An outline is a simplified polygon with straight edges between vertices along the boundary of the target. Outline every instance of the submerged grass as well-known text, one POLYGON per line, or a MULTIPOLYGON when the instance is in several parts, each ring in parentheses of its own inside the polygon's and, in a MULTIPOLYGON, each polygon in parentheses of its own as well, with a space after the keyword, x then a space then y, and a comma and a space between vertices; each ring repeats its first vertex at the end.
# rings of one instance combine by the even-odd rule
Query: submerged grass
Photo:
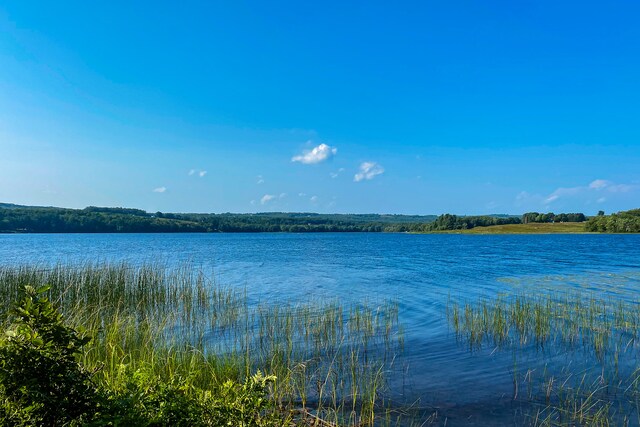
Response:
POLYGON ((450 300, 447 309, 447 316, 456 336, 464 341, 473 351, 488 347, 494 351, 512 349, 514 359, 514 398, 530 402, 535 410, 529 416, 533 425, 592 425, 597 426, 620 425, 632 425, 639 422, 640 404, 640 370, 637 365, 640 352, 640 304, 616 298, 598 298, 577 293, 546 293, 536 296, 524 294, 480 299, 472 303, 459 304, 450 300), (518 367, 517 357, 531 354, 538 353, 538 360, 547 360, 543 366, 530 367, 523 372, 518 367))
MULTIPOLYGON (((387 373, 394 368, 394 356, 403 349, 402 331, 398 322, 398 305, 392 302, 346 306, 337 302, 315 301, 297 305, 276 303, 250 304, 242 291, 218 285, 201 270, 188 265, 169 269, 159 265, 87 264, 80 266, 61 265, 50 268, 31 266, 0 267, 0 305, 7 308, 14 304, 23 285, 39 286, 50 285, 48 296, 57 306, 70 326, 84 328, 93 339, 80 360, 88 369, 96 371, 95 379, 116 389, 126 381, 127 372, 140 368, 163 380, 182 378, 190 386, 208 389, 221 386, 227 379, 242 381, 258 370, 277 377, 270 390, 270 397, 293 424, 352 425, 395 424, 395 419, 384 403, 387 373)), ((7 313, 2 311, 0 321, 8 322, 7 313)))

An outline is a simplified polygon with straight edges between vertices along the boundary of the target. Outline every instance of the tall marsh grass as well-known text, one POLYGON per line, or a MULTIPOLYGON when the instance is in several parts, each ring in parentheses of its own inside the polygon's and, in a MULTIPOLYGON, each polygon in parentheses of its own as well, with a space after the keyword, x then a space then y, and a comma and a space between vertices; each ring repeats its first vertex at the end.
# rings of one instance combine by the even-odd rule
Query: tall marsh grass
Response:
POLYGON ((81 327, 93 338, 81 360, 88 369, 95 370, 96 379, 116 389, 126 381, 126 373, 141 367, 160 379, 182 378, 188 385, 204 389, 219 386, 227 379, 243 380, 257 370, 276 376, 277 380, 271 385, 270 397, 293 422, 302 423, 320 422, 341 425, 372 425, 391 419, 384 403, 387 373, 394 368, 394 356, 402 350, 403 338, 398 319, 398 305, 392 302, 347 305, 314 297, 304 304, 272 303, 249 304, 244 291, 219 285, 200 269, 187 265, 174 269, 158 265, 136 266, 124 264, 60 265, 48 268, 36 266, 0 266, 0 306, 6 309, 0 313, 0 322, 8 322, 7 309, 18 299, 21 285, 51 285, 48 298, 56 304, 70 326, 81 327))
POLYGON ((457 337, 466 343, 472 352, 486 347, 494 351, 513 350, 514 365, 513 372, 514 398, 530 402, 535 410, 529 415, 532 425, 587 425, 591 426, 630 425, 640 422, 640 368, 638 364, 640 353, 640 304, 615 297, 601 298, 576 292, 534 294, 521 294, 484 298, 461 304, 450 300, 447 309, 447 317, 457 337), (538 354, 537 363, 529 367, 518 362, 519 357, 531 363, 531 354, 538 354))

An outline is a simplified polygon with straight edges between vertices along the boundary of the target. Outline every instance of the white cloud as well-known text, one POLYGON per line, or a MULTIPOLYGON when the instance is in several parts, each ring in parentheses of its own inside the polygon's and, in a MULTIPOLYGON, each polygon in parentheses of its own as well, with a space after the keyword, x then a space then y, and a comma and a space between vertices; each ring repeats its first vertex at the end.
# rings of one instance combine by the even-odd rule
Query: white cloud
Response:
POLYGON ((257 175, 257 179, 256 184, 263 184, 265 182, 262 175, 257 175))
POLYGON ((302 192, 298 193, 298 196, 301 197, 305 197, 306 195, 306 193, 302 192))
POLYGON ((640 190, 640 185, 634 184, 617 184, 611 181, 600 179, 595 179, 587 185, 571 187, 559 187, 551 193, 546 196, 535 194, 530 194, 524 191, 520 193, 516 196, 516 206, 527 205, 535 209, 535 205, 542 206, 546 209, 553 203, 568 199, 581 202, 587 204, 595 202, 602 203, 608 199, 602 195, 604 194, 625 193, 640 190))
POLYGON ((314 164, 322 162, 337 154, 337 148, 328 146, 327 144, 322 143, 311 150, 303 152, 303 154, 292 157, 291 162, 300 162, 304 164, 314 164))
POLYGON ((280 193, 279 198, 280 199, 285 199, 283 198, 287 197, 287 193, 280 193))
POLYGON ((612 193, 629 192, 639 187, 637 185, 627 184, 615 184, 610 181, 601 179, 597 179, 589 184, 589 189, 598 190, 605 190, 612 193))
POLYGON ((152 190, 153 192, 158 193, 165 193, 167 189, 166 187, 162 186, 163 187, 158 187, 152 190))
POLYGON ((344 167, 337 170, 339 171, 333 172, 331 172, 330 175, 331 178, 337 178, 341 173, 345 171, 344 167))
POLYGON ((261 198, 260 203, 263 205, 271 201, 277 197, 274 195, 266 194, 261 198))
POLYGON ((553 194, 546 198, 544 201, 545 204, 548 204, 556 200, 560 197, 558 194, 553 194))
POLYGON ((188 173, 189 176, 193 176, 197 174, 198 176, 202 178, 203 177, 207 174, 207 170, 190 169, 188 173))
POLYGON ((385 171, 382 166, 375 162, 363 162, 360 166, 359 172, 354 175, 354 181, 359 182, 363 180, 371 180, 376 176, 381 174, 385 171))
POLYGON ((191 169, 190 171, 189 169, 188 175, 190 176, 194 175, 197 171, 195 169, 191 169))
POLYGON ((310 200, 313 203, 317 203, 319 199, 317 195, 315 195, 311 197, 310 200))
POLYGON ((612 183, 608 181, 601 179, 596 179, 590 183, 588 187, 591 189, 599 190, 607 187, 612 183))
POLYGON ((613 193, 624 192, 628 192, 638 188, 640 187, 638 185, 622 184, 618 184, 616 185, 611 185, 607 187, 608 191, 613 193))
POLYGON ((198 173, 199 177, 204 177, 207 173, 208 172, 203 170, 198 173))

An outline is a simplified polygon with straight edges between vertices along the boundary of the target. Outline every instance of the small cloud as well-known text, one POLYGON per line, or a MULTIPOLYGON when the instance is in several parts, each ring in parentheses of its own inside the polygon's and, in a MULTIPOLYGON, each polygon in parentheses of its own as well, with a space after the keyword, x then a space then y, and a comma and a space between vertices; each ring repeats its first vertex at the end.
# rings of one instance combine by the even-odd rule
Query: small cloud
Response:
POLYGON ((291 162, 300 162, 304 164, 316 164, 324 161, 334 156, 337 152, 337 148, 328 146, 327 144, 322 143, 311 150, 303 152, 303 154, 292 157, 291 162))
POLYGON ((200 176, 198 177, 204 177, 207 173, 207 171, 201 170, 203 171, 199 171, 198 175, 200 176))
POLYGON ((628 192, 638 188, 638 186, 631 185, 625 184, 618 184, 616 185, 611 185, 607 187, 608 191, 613 193, 624 192, 628 192))
POLYGON ((279 197, 277 198, 282 199, 283 199, 287 197, 287 193, 280 193, 279 197))
POLYGON ((337 170, 339 171, 333 172, 331 172, 330 175, 331 178, 337 178, 341 173, 345 171, 344 167, 337 170))
POLYGON ((605 189, 610 192, 615 193, 624 192, 628 192, 638 187, 630 184, 615 184, 611 181, 600 179, 596 179, 589 184, 589 189, 597 190, 601 190, 605 189))
POLYGON ((190 169, 188 173, 189 176, 193 176, 197 174, 198 176, 202 178, 203 177, 207 174, 207 170, 190 169))
POLYGON ((596 179, 585 185, 572 187, 559 187, 547 196, 543 196, 538 194, 530 194, 524 191, 516 196, 516 205, 521 206, 525 204, 529 206, 533 209, 537 209, 536 205, 548 209, 550 204, 560 200, 569 203, 581 202, 585 204, 595 203, 602 203, 607 200, 602 194, 608 194, 615 198, 615 194, 623 193, 634 192, 640 189, 640 185, 634 183, 624 184, 619 184, 603 179, 596 179))
POLYGON ((256 204, 256 200, 251 200, 250 203, 251 205, 255 205, 256 204))
POLYGON ((189 169, 188 175, 190 176, 194 175, 197 171, 195 169, 191 169, 190 171, 189 169))
POLYGON ((381 174, 385 171, 382 166, 375 162, 363 162, 360 166, 359 172, 354 175, 354 181, 359 182, 365 180, 371 180, 376 176, 381 174))
POLYGON ((595 189, 597 190, 605 188, 611 184, 609 181, 601 179, 596 179, 589 184, 589 188, 591 189, 595 189))
POLYGON ((265 182, 262 175, 257 175, 257 179, 256 184, 263 184, 265 182))
POLYGON ((311 197, 310 200, 313 203, 317 203, 319 199, 317 195, 315 195, 311 197))
POLYGON ((301 197, 305 197, 307 194, 303 192, 301 192, 297 194, 299 195, 297 196, 301 197))
POLYGON ((167 189, 166 187, 162 186, 163 187, 158 187, 152 190, 153 192, 158 193, 165 193, 167 189))
POLYGON ((276 196, 274 195, 266 194, 261 198, 260 202, 263 206, 264 205, 269 202, 276 198, 276 196))
POLYGON ((560 196, 556 194, 555 194, 546 198, 544 201, 545 204, 548 204, 558 199, 560 196))

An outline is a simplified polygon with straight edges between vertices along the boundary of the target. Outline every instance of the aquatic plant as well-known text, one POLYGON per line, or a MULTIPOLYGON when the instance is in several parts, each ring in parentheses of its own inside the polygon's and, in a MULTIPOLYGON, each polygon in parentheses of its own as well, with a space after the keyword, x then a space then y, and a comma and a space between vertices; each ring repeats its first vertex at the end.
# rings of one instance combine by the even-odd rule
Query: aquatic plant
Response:
POLYGON ((528 416, 534 425, 596 425, 627 424, 638 421, 639 402, 637 365, 640 334, 640 303, 613 297, 600 298, 574 291, 552 293, 503 295, 493 298, 481 298, 474 302, 458 303, 450 298, 447 308, 447 316, 457 337, 468 345, 470 350, 475 351, 486 347, 514 352, 514 399, 528 401, 534 409, 528 416), (518 373, 517 357, 533 353, 539 354, 538 361, 545 361, 542 369, 538 366, 528 367, 524 373, 518 373))
MULTIPOLYGON (((51 267, 29 266, 0 267, 0 305, 9 307, 19 300, 20 288, 26 285, 37 287, 47 285, 46 295, 64 317, 70 328, 83 327, 91 340, 79 355, 79 362, 91 372, 96 383, 114 390, 125 390, 129 373, 138 372, 163 384, 171 384, 179 378, 179 388, 219 391, 229 380, 241 385, 257 370, 276 377, 268 386, 268 398, 283 415, 299 422, 315 419, 342 425, 369 425, 387 417, 384 396, 387 375, 394 367, 395 354, 402 350, 402 333, 398 321, 398 305, 393 303, 343 305, 333 301, 310 301, 306 304, 266 303, 250 304, 243 290, 219 285, 204 272, 190 265, 172 268, 156 265, 136 265, 110 264, 59 265, 51 267)), ((10 312, 0 312, 0 319, 6 326, 11 319, 10 312)))

